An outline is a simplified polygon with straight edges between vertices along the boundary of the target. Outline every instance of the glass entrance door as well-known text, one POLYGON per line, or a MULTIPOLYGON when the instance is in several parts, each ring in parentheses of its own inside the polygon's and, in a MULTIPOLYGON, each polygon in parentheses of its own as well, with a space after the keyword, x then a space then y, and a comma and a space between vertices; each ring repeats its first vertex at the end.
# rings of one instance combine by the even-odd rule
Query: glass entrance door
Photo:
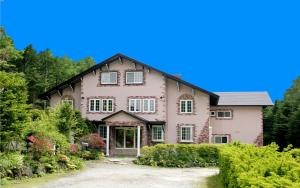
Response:
POLYGON ((116 128, 116 148, 121 148, 125 149, 136 148, 136 128, 123 128, 119 127, 121 128, 116 128))

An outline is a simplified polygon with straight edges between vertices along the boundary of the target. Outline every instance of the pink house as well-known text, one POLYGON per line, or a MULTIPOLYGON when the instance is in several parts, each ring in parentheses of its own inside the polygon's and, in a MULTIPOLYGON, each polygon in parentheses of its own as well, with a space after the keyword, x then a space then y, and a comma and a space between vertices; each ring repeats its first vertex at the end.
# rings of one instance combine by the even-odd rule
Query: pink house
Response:
POLYGON ((210 92, 183 80, 178 77, 164 72, 122 54, 117 54, 45 92, 41 97, 49 101, 51 108, 62 101, 71 103, 74 107, 81 111, 82 116, 97 124, 99 134, 106 140, 106 155, 140 155, 140 147, 148 145, 153 145, 159 143, 214 143, 221 144, 236 140, 246 143, 263 144, 263 130, 262 111, 265 106, 273 105, 267 92, 210 92))

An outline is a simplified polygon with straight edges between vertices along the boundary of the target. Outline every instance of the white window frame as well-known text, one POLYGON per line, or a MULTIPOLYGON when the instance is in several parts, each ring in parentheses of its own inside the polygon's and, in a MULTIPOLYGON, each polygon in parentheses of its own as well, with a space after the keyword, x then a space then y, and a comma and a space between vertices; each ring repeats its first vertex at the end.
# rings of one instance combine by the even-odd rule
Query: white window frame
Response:
POLYGON ((218 112, 217 110, 216 117, 219 119, 232 119, 232 111, 230 110, 219 110, 218 112), (229 117, 225 117, 224 115, 224 117, 220 117, 219 114, 219 112, 223 112, 225 116, 225 112, 229 112, 230 114, 230 116, 229 117))
POLYGON ((151 113, 155 113, 156 109, 156 100, 154 98, 151 98, 147 99, 143 99, 143 101, 142 108, 143 112, 151 113), (147 101, 147 110, 145 110, 145 101, 147 101), (153 102, 153 108, 151 111, 151 104, 150 106, 151 102, 152 100, 153 102))
MULTIPOLYGON (((118 149, 136 149, 137 147, 136 139, 137 135, 137 130, 136 128, 127 128, 121 127, 117 127, 114 129, 122 130, 124 131, 123 142, 123 147, 117 147, 117 141, 115 144, 115 148, 118 149), (131 130, 133 129, 134 133, 134 143, 132 148, 130 147, 126 147, 126 134, 127 130, 131 130)), ((116 136, 117 132, 118 131, 115 131, 115 138, 117 135, 116 136)))
POLYGON ((128 104, 129 108, 129 112, 142 112, 143 104, 143 103, 142 99, 129 99, 129 106, 128 104), (131 110, 131 101, 135 101, 133 102, 134 104, 134 110, 131 110), (137 110, 137 101, 140 101, 140 105, 139 110, 137 110))
POLYGON ((102 99, 101 102, 101 111, 104 112, 113 112, 114 110, 114 103, 113 99, 102 99), (103 107, 104 107, 103 104, 104 101, 107 101, 107 110, 104 110, 103 107), (112 107, 110 111, 109 109, 109 104, 108 106, 110 100, 112 105, 112 107))
POLYGON ((73 108, 74 106, 74 100, 72 99, 67 98, 62 100, 63 103, 67 103, 71 105, 73 108))
POLYGON ((180 129, 180 142, 187 142, 188 143, 193 142, 193 133, 194 135, 193 130, 193 126, 191 125, 183 125, 185 126, 181 126, 180 129), (190 140, 183 140, 182 137, 182 128, 190 128, 190 140))
POLYGON ((100 77, 101 75, 101 84, 104 85, 114 85, 118 83, 118 72, 114 71, 110 71, 112 72, 101 72, 100 77), (109 82, 103 82, 104 80, 102 76, 105 74, 109 74, 109 82), (111 74, 114 74, 116 78, 115 81, 116 82, 111 82, 111 74))
POLYGON ((153 125, 152 128, 152 141, 157 142, 163 142, 164 140, 164 131, 162 125, 153 125), (161 139, 155 139, 154 136, 154 128, 161 128, 161 139))
POLYGON ((99 125, 98 128, 98 134, 102 137, 104 141, 106 140, 107 132, 107 126, 105 125, 99 125), (104 133, 103 134, 105 135, 101 136, 101 127, 103 129, 104 133), (104 130, 105 128, 105 132, 104 130))
POLYGON ((126 72, 126 84, 130 84, 128 85, 135 84, 143 84, 144 82, 144 72, 142 71, 130 71, 126 72), (137 73, 142 73, 142 80, 141 81, 137 81, 135 77, 137 76, 135 74, 137 73), (133 81, 134 82, 128 82, 128 74, 133 74, 133 78, 134 76, 133 81))
MULTIPOLYGON (((89 99, 89 106, 88 111, 91 112, 113 112, 114 110, 114 99, 89 99), (108 110, 104 111, 103 108, 103 100, 112 101, 112 110, 110 111, 108 110), (99 101, 99 110, 96 110, 96 101, 99 101), (95 102, 94 103, 93 109, 91 109, 91 101, 95 102)), ((108 107, 107 109, 109 109, 108 107)))
POLYGON ((187 114, 193 113, 193 107, 194 103, 193 105, 193 100, 180 100, 180 113, 187 114), (190 101, 191 103, 191 112, 187 112, 188 108, 187 102, 190 101), (185 108, 183 112, 182 110, 182 102, 186 103, 185 104, 185 108))
POLYGON ((229 135, 214 135, 213 138, 213 143, 216 144, 228 144, 229 142, 229 135), (223 137, 226 137, 227 138, 227 142, 225 143, 216 143, 215 139, 218 138, 222 137, 221 138, 221 141, 223 137))

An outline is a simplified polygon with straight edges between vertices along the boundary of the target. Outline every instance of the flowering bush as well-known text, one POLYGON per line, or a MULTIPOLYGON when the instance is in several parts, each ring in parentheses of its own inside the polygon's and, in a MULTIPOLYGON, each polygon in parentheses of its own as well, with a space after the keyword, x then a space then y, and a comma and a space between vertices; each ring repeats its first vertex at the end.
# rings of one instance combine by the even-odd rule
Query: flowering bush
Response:
POLYGON ((103 148, 105 144, 102 137, 100 137, 100 135, 96 133, 92 133, 92 134, 85 135, 85 136, 81 138, 81 142, 85 142, 88 143, 88 147, 92 149, 99 149, 103 148))
POLYGON ((30 150, 36 158, 39 158, 44 155, 49 154, 53 154, 54 152, 54 146, 51 140, 42 133, 38 133, 37 135, 31 137, 34 138, 30 148, 30 150))
POLYGON ((79 150, 79 146, 76 144, 70 144, 69 151, 71 154, 78 154, 79 150))

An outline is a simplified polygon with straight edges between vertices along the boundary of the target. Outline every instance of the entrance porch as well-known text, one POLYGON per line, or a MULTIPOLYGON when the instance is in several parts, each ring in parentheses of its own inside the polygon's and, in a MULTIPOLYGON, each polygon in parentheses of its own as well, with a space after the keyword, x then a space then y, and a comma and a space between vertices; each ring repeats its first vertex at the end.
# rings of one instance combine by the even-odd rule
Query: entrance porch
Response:
POLYGON ((102 123, 101 127, 106 129, 101 134, 101 129, 99 132, 101 136, 105 138, 106 146, 105 145, 106 156, 114 156, 118 155, 131 156, 139 156, 141 147, 151 144, 151 128, 152 124, 164 124, 164 122, 151 122, 133 114, 129 113, 125 111, 119 111, 102 119, 102 123))

